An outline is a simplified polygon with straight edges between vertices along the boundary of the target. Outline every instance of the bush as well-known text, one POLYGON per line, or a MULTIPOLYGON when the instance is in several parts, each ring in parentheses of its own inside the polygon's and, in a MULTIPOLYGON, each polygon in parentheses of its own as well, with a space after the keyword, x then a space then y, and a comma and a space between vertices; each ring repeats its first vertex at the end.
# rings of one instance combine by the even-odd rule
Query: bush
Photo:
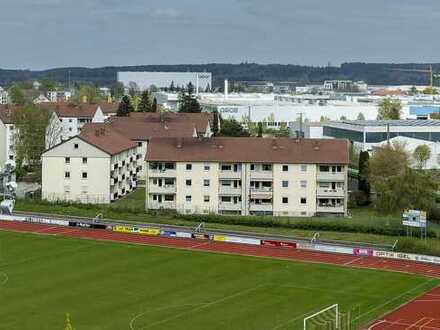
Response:
POLYGON ((418 254, 424 254, 429 255, 440 256, 440 245, 435 243, 431 241, 427 241, 419 239, 411 238, 403 238, 398 241, 396 248, 397 251, 402 252, 418 254))
POLYGON ((430 210, 429 209, 428 216, 428 220, 435 223, 440 223, 440 209, 439 207, 435 207, 430 210))

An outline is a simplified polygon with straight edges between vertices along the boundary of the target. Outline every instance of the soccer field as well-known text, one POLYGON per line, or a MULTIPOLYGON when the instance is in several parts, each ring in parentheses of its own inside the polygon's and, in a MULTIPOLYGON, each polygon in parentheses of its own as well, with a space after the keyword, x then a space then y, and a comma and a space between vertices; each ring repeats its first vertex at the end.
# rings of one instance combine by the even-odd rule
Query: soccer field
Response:
POLYGON ((182 250, 28 234, 0 232, 0 329, 63 329, 66 313, 70 314, 75 330, 94 329, 301 329, 304 317, 337 302, 343 312, 358 306, 359 312, 354 316, 360 324, 365 324, 416 296, 439 284, 437 280, 397 273, 306 263, 182 250))

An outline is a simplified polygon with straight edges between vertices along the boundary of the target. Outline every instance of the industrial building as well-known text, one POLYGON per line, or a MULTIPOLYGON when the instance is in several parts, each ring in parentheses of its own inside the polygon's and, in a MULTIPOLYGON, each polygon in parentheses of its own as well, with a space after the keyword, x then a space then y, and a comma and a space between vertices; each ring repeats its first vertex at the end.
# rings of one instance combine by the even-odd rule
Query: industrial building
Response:
POLYGON ((355 121, 328 122, 322 124, 323 130, 323 137, 327 138, 348 139, 363 150, 372 150, 377 145, 389 139, 399 136, 409 137, 421 140, 436 142, 440 141, 440 121, 436 120, 388 120, 380 121, 368 120, 362 121, 357 120, 355 121))
POLYGON ((123 84, 125 88, 129 88, 130 83, 135 83, 140 90, 144 90, 148 89, 152 86, 159 88, 169 88, 171 84, 177 87, 184 87, 191 83, 196 89, 197 85, 200 91, 204 91, 212 87, 212 74, 209 72, 117 72, 117 81, 123 84))

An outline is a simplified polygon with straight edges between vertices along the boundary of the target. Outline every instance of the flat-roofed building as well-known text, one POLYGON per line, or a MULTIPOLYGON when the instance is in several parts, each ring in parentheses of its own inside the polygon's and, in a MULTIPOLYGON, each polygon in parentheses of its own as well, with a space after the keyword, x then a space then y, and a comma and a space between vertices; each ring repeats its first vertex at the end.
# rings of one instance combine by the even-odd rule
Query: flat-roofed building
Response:
POLYGON ((175 87, 185 87, 190 83, 196 88, 197 86, 201 92, 212 87, 212 74, 209 72, 117 72, 117 80, 122 83, 128 89, 133 83, 141 90, 149 89, 152 85, 158 88, 168 88, 172 85, 175 87))
POLYGON ((400 136, 435 142, 440 141, 440 121, 436 120, 357 120, 353 121, 329 122, 323 123, 323 137, 331 138, 348 139, 361 149, 371 151, 377 145, 385 141, 389 138, 400 136))
POLYGON ((117 200, 135 189, 137 185, 136 181, 137 171, 137 145, 132 141, 106 124, 88 124, 83 127, 80 135, 71 138, 45 151, 42 156, 42 198, 51 201, 74 201, 83 203, 104 204, 117 200))
POLYGON ((347 140, 297 139, 280 138, 276 139, 254 138, 157 138, 151 140, 146 157, 146 209, 171 209, 181 213, 207 213, 251 215, 298 216, 311 216, 323 214, 347 215, 347 172, 349 160, 349 144, 347 140))

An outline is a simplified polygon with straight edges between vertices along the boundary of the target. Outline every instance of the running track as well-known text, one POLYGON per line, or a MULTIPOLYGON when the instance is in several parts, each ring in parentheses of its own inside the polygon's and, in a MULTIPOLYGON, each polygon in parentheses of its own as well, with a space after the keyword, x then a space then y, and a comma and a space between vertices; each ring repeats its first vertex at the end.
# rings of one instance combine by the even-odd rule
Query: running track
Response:
MULTIPOLYGON (((440 279, 440 267, 435 265, 397 260, 368 257, 362 257, 301 250, 267 247, 209 241, 148 236, 113 232, 104 230, 100 230, 29 223, 2 221, 0 225, 0 230, 23 232, 88 239, 139 244, 151 246, 169 247, 220 253, 234 254, 275 258, 280 259, 324 263, 350 267, 389 270, 427 276, 440 279)), ((375 330, 440 330, 440 286, 428 293, 393 312, 371 325, 368 329, 375 330)))

